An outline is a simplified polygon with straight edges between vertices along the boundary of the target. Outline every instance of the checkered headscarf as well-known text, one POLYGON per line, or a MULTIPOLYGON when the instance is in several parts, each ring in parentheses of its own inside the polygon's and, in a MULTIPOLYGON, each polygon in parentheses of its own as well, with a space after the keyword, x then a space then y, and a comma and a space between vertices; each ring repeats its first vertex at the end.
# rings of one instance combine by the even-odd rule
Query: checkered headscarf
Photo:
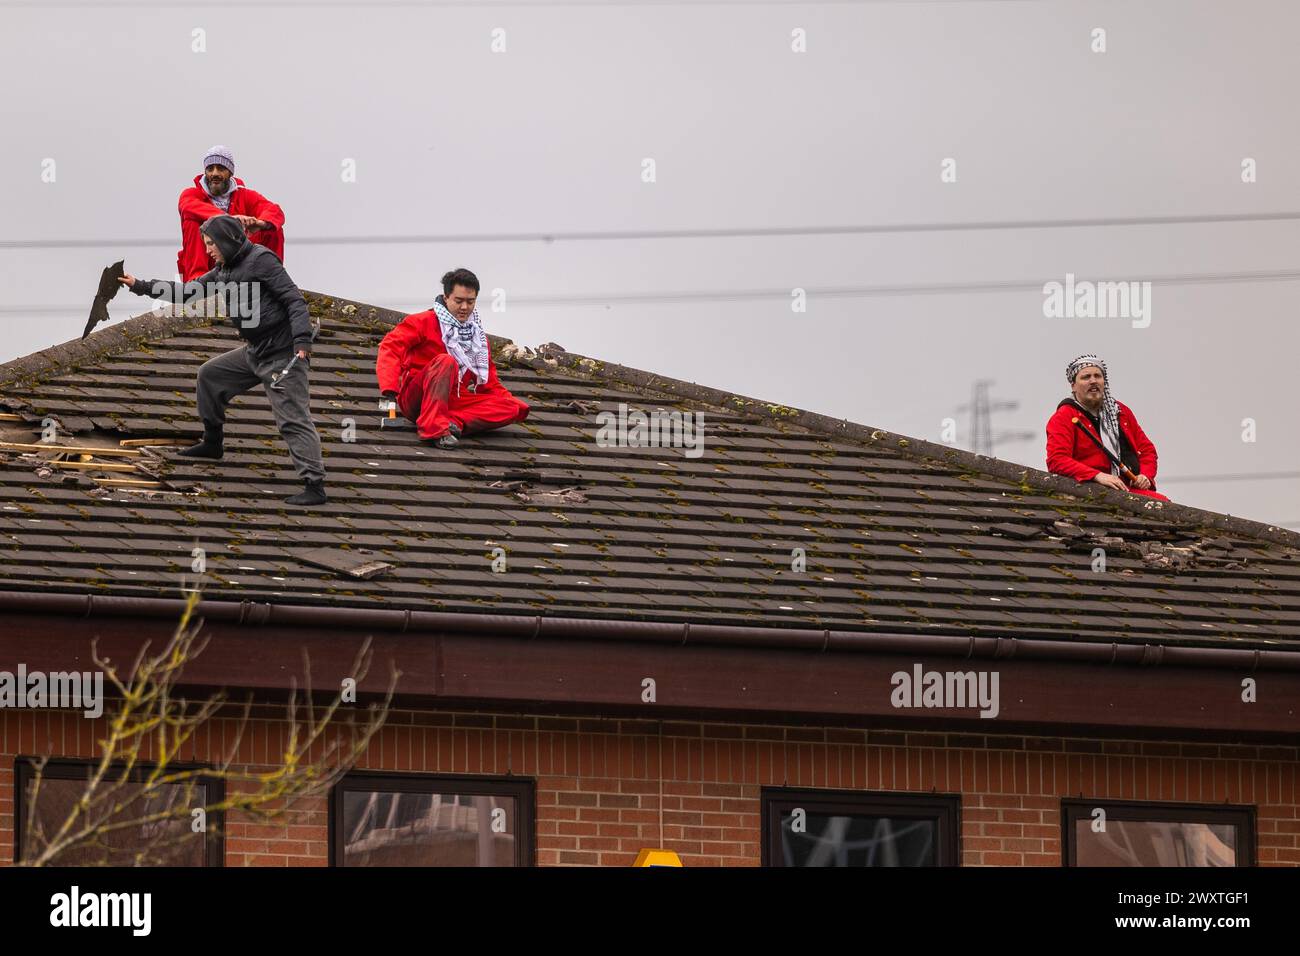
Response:
MULTIPOLYGON (((1093 353, 1080 355, 1067 366, 1066 373, 1068 382, 1073 386, 1077 376, 1082 369, 1090 366, 1099 368, 1103 374, 1103 398, 1100 410, 1101 436, 1103 443, 1116 459, 1120 459, 1120 432, 1118 418, 1118 406, 1109 389, 1109 375, 1105 362, 1093 353)), ((1119 475, 1119 468, 1112 461, 1111 468, 1112 474, 1119 475)))

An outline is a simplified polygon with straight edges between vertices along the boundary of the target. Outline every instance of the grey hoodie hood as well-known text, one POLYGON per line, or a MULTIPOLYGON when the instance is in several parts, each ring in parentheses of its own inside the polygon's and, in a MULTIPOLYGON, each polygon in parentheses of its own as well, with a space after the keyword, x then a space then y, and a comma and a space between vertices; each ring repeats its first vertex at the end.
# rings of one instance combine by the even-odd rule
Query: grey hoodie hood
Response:
POLYGON ((239 220, 229 215, 221 215, 209 219, 200 226, 201 232, 211 238, 223 255, 224 263, 227 267, 233 264, 246 249, 251 245, 239 220))

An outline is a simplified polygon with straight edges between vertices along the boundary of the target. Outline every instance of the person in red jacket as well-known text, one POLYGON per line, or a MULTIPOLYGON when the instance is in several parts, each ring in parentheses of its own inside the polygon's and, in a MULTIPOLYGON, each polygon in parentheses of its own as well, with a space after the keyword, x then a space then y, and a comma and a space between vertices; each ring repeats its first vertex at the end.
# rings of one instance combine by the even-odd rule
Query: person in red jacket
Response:
POLYGON ((1063 399, 1047 423, 1046 464, 1050 472, 1067 476, 1081 482, 1094 481, 1107 487, 1166 500, 1165 496, 1156 492, 1157 452, 1130 409, 1112 397, 1105 363, 1094 354, 1084 354, 1067 365, 1066 375, 1072 389, 1072 397, 1063 399), (1123 470, 1112 459, 1120 461, 1134 477, 1130 482, 1123 477, 1123 470))
POLYGON ((456 269, 442 276, 444 295, 438 296, 431 310, 406 316, 380 342, 376 370, 379 388, 385 397, 396 401, 403 416, 416 423, 419 436, 444 448, 456 446, 460 435, 503 427, 526 419, 530 406, 513 396, 499 381, 486 334, 474 307, 480 287, 477 277, 467 269, 456 269))
POLYGON ((234 159, 230 150, 223 146, 213 146, 204 158, 204 172, 194 178, 194 186, 183 190, 179 198, 182 239, 182 248, 178 253, 177 270, 185 283, 215 268, 216 264, 207 253, 199 227, 210 218, 225 214, 232 215, 242 223, 250 240, 271 250, 283 262, 285 217, 281 207, 245 185, 243 181, 234 177, 234 159))

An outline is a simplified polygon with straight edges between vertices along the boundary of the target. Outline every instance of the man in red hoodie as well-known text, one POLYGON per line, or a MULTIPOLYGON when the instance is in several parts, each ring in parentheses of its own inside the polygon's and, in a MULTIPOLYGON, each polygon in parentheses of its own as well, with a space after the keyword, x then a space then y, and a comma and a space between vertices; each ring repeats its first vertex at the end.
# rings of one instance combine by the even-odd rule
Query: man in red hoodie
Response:
POLYGON ((444 295, 438 296, 431 310, 406 316, 381 340, 376 367, 379 390, 385 397, 395 401, 404 416, 416 423, 419 436, 443 448, 455 447, 460 435, 499 428, 526 419, 530 406, 513 396, 499 381, 486 334, 474 307, 480 287, 477 277, 467 269, 456 269, 442 276, 444 295))
POLYGON ((183 190, 178 200, 183 244, 177 258, 177 269, 185 283, 215 268, 216 264, 206 252, 200 228, 208 219, 227 213, 240 221, 251 241, 269 248, 283 262, 285 217, 282 208, 257 192, 246 187, 243 181, 234 177, 235 166, 232 152, 225 146, 213 146, 204 158, 204 172, 194 178, 194 186, 183 190))
POLYGON ((1094 354, 1084 354, 1067 365, 1066 375, 1073 395, 1061 401, 1047 424, 1046 462, 1049 471, 1083 482, 1093 481, 1116 490, 1167 500, 1165 496, 1155 491, 1157 460, 1156 448, 1144 432, 1129 408, 1112 397, 1105 363, 1094 354))

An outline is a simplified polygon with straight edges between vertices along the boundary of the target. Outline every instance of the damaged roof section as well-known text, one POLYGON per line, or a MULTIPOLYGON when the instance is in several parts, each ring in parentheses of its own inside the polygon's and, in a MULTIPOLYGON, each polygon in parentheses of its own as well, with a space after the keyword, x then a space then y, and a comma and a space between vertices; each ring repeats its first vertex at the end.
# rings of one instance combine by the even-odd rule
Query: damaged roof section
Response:
POLYGON ((309 308, 323 326, 313 354, 312 411, 323 442, 331 502, 320 509, 293 509, 280 499, 300 487, 264 396, 254 390, 230 407, 223 462, 176 458, 167 445, 195 440, 194 380, 201 363, 238 344, 231 330, 199 317, 152 313, 0 367, 0 436, 38 448, 0 450, 0 590, 175 596, 201 550, 206 593, 215 598, 281 603, 934 634, 1277 647, 1300 642, 1300 535, 1239 519, 1120 495, 993 459, 573 355, 550 343, 535 350, 493 340, 502 381, 533 408, 527 422, 438 449, 421 443, 412 429, 382 428, 374 372, 377 343, 400 314, 309 293, 309 308), (598 416, 621 407, 705 413, 704 454, 689 458, 681 448, 598 445, 598 416), (121 480, 163 483, 159 490, 108 484, 121 480), (43 442, 49 418, 58 419, 53 443, 43 442))
POLYGON ((198 494, 201 489, 195 481, 169 481, 165 473, 170 467, 159 450, 165 446, 190 443, 188 439, 159 437, 124 439, 116 437, 117 428, 108 433, 86 417, 33 414, 25 403, 0 400, 0 467, 32 472, 37 478, 88 491, 115 489, 150 494, 198 494))
POLYGON ((1096 557, 1113 555, 1139 558, 1147 568, 1180 570, 1219 568, 1229 570, 1241 569, 1249 564, 1252 554, 1238 548, 1230 537, 1219 534, 1197 534, 1174 528, 1121 529, 1113 532, 1102 529, 1087 529, 1074 522, 1059 520, 1052 523, 1052 530, 1060 534, 1068 549, 1086 551, 1096 557))

